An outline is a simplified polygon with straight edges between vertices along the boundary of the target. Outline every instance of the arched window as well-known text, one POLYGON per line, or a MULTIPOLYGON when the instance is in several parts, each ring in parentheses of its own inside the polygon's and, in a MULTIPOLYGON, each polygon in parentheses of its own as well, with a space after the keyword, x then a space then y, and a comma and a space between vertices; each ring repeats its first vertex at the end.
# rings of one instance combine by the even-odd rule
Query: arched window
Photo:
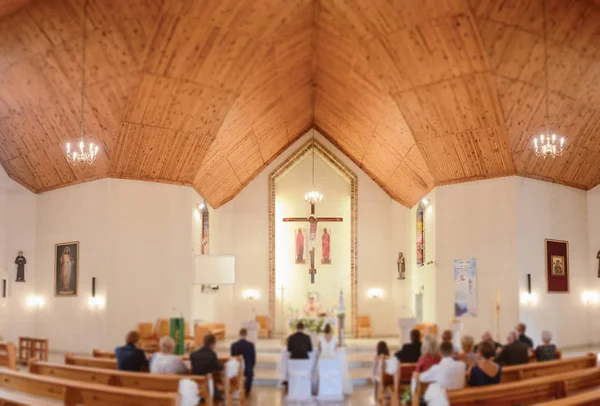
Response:
POLYGON ((417 266, 422 267, 425 263, 425 238, 424 215, 424 205, 420 202, 417 208, 416 227, 416 238, 417 266))

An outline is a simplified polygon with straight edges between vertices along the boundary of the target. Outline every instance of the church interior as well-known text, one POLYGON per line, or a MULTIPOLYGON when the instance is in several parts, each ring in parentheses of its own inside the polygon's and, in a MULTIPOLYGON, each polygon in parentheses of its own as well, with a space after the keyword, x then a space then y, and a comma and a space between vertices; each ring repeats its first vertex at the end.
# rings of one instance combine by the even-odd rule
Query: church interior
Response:
POLYGON ((600 110, 600 0, 0 0, 0 405, 183 405, 208 404, 238 405, 336 404, 348 406, 382 405, 600 405, 600 110), (180 363, 185 373, 160 372, 159 359, 180 363), (140 355, 141 369, 130 369, 126 351, 140 355), (202 369, 209 354, 221 368, 202 369), (405 348, 418 346, 418 356, 410 361, 405 348), (514 361, 521 348, 526 361, 514 361))

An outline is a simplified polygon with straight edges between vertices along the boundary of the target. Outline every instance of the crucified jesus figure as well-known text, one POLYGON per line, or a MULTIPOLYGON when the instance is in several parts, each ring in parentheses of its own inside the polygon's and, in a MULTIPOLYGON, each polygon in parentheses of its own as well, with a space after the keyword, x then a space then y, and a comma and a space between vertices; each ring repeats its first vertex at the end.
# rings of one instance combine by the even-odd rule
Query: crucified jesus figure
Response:
POLYGON ((309 246, 310 266, 309 273, 311 276, 311 283, 314 283, 316 271, 315 264, 315 243, 316 239, 317 227, 319 222, 342 222, 344 218, 326 217, 316 217, 315 212, 315 203, 310 203, 311 207, 311 214, 307 217, 282 218, 284 222, 299 222, 308 221, 310 229, 309 230, 309 246))

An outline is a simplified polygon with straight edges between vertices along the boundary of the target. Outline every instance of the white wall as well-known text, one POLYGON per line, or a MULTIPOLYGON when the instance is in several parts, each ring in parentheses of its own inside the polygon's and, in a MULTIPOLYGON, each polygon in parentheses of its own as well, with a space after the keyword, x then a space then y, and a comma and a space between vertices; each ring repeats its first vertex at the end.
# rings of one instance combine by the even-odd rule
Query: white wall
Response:
MULTIPOLYGON (((532 291, 538 295, 540 301, 535 305, 521 305, 521 318, 528 326, 529 333, 536 343, 540 343, 540 332, 545 329, 551 331, 557 344, 564 347, 587 344, 593 320, 581 300, 582 291, 591 288, 590 282, 598 283, 595 279, 597 268, 593 268, 588 257, 588 201, 586 192, 560 185, 523 178, 517 178, 519 232, 518 236, 519 284, 521 291, 526 291, 526 275, 530 272, 532 280, 532 291), (569 269, 570 293, 547 293, 545 267, 545 258, 544 239, 554 239, 569 241, 569 269)), ((597 212, 596 208, 592 207, 592 211, 597 212)))
POLYGON ((464 322, 463 333, 472 335, 477 338, 488 329, 494 336, 496 331, 495 305, 496 289, 499 289, 501 309, 500 326, 500 337, 503 342, 506 334, 518 322, 519 306, 517 262, 517 205, 515 183, 517 178, 509 177, 483 181, 444 186, 436 188, 436 196, 433 202, 436 212, 436 284, 437 288, 436 321, 441 328, 448 328, 450 322, 454 317, 454 260, 475 258, 477 277, 477 317, 464 316, 460 319, 464 322))
MULTIPOLYGON (((311 138, 307 133, 286 150, 241 191, 234 199, 213 212, 214 216, 211 220, 211 254, 236 254, 236 286, 222 288, 216 296, 215 320, 226 320, 228 331, 236 330, 243 321, 253 317, 252 307, 259 313, 268 314, 268 178, 270 172, 311 138), (242 294, 245 289, 258 289, 261 295, 259 300, 250 305, 243 302, 242 294)), ((390 199, 372 180, 317 132, 316 139, 347 165, 358 175, 358 262, 358 302, 359 314, 371 314, 376 335, 395 334, 397 312, 393 311, 382 311, 382 309, 400 309, 404 306, 410 306, 410 285, 406 282, 396 281, 396 260, 399 251, 406 252, 405 238, 406 214, 409 210, 390 199), (384 292, 383 301, 374 301, 365 297, 368 288, 381 288, 384 292)), ((302 195, 308 190, 297 191, 302 195)), ((322 190, 324 194, 327 199, 327 190, 322 190)))
POLYGON ((158 317, 165 318, 179 315, 172 307, 180 308, 187 320, 192 317, 193 245, 193 227, 194 209, 200 198, 191 188, 138 181, 103 179, 42 194, 38 196, 36 246, 37 272, 36 291, 47 299, 45 308, 37 312, 35 335, 49 338, 52 349, 87 352, 96 347, 107 349, 121 343, 127 331, 135 327, 139 321, 154 322, 158 317), (78 297, 54 297, 54 244, 69 241, 80 241, 79 292, 78 297), (97 277, 97 294, 106 296, 106 308, 94 311, 87 305, 91 292, 91 279, 97 277))
POLYGON ((36 215, 36 196, 10 179, 0 166, 0 295, 2 287, 2 279, 7 279, 7 298, 0 298, 0 336, 5 340, 16 341, 19 335, 29 335, 34 334, 35 312, 26 306, 27 298, 35 292, 36 272, 35 227, 36 215), (16 266, 14 262, 19 250, 23 251, 27 261, 25 269, 25 283, 16 283, 16 266))

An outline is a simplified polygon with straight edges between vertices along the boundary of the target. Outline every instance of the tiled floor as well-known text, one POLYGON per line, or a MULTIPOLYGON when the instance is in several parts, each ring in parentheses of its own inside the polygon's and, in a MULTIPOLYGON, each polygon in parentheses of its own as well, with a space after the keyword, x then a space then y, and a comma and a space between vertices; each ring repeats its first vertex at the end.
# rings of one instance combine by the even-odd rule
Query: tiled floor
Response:
POLYGON ((353 395, 351 397, 347 397, 345 401, 340 403, 331 403, 333 402, 322 403, 315 400, 315 401, 304 403, 290 403, 286 402, 280 390, 268 387, 260 387, 254 388, 252 393, 247 403, 248 406, 282 406, 286 405, 317 406, 331 405, 342 406, 370 406, 375 405, 372 386, 365 386, 363 387, 355 388, 353 395))

